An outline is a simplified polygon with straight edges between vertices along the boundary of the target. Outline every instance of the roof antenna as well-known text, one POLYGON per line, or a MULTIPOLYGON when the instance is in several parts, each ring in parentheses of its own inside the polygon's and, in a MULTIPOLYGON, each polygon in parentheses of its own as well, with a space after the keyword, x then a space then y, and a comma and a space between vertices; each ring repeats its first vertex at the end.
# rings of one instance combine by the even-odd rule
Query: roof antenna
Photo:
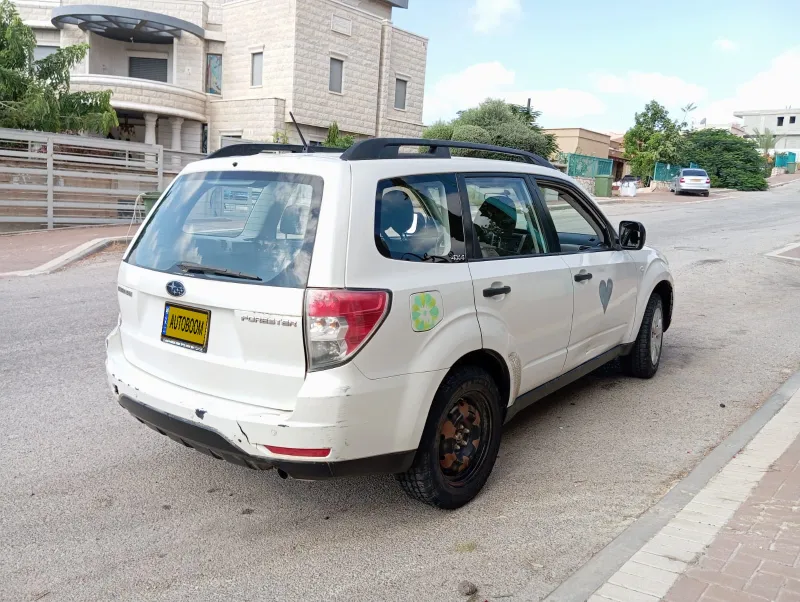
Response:
POLYGON ((309 148, 307 143, 297 122, 294 117, 292 112, 290 110, 289 114, 302 142, 304 154, 309 152, 309 148))

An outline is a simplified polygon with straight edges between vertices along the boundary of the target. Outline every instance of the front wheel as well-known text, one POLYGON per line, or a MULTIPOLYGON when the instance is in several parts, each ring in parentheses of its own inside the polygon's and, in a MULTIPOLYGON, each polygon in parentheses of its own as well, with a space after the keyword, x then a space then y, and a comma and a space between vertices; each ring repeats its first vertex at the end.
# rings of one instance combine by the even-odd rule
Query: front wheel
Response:
POLYGON ((663 340, 664 319, 662 297, 654 292, 650 298, 644 314, 639 332, 630 353, 622 358, 622 365, 625 372, 632 376, 648 379, 655 375, 659 367, 663 340))
POLYGON ((413 465, 407 472, 396 475, 399 483, 408 495, 430 505, 445 509, 456 509, 471 501, 480 491, 491 473, 500 445, 503 418, 499 390, 490 375, 478 367, 468 366, 459 369, 448 375, 435 396, 413 465))

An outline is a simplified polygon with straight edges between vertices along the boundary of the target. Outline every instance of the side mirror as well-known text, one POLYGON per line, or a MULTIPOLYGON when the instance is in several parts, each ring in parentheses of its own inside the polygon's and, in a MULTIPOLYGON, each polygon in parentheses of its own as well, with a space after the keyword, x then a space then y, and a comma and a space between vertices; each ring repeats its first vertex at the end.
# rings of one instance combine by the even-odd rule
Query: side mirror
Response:
POLYGON ((639 250, 644 247, 646 238, 646 229, 642 223, 634 221, 621 221, 619 228, 619 239, 622 248, 628 250, 639 250))

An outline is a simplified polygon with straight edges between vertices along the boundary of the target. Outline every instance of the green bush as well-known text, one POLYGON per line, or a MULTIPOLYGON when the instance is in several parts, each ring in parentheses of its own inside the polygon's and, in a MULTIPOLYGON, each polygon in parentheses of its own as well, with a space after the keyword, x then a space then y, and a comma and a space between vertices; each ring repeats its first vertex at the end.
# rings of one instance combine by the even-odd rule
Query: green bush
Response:
POLYGON ((441 140, 453 140, 453 126, 442 121, 438 121, 424 130, 423 134, 423 138, 441 140))
POLYGON ((694 162, 707 171, 711 179, 712 186, 747 191, 767 190, 768 186, 765 177, 765 161, 751 141, 736 136, 725 130, 709 129, 691 132, 687 137, 686 159, 684 163, 694 162))

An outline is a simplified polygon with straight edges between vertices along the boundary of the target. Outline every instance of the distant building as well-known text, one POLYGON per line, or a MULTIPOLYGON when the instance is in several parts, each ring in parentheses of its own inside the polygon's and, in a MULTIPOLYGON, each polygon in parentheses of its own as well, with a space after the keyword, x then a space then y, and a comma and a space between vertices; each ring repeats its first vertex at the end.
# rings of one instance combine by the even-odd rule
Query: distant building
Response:
POLYGON ((784 152, 789 151, 800 152, 800 109, 786 108, 787 109, 740 111, 733 112, 736 117, 743 119, 743 128, 747 137, 754 135, 756 129, 763 133, 767 129, 781 136, 776 144, 775 152, 784 152))
POLYGON ((725 130, 737 136, 742 137, 746 137, 746 131, 742 125, 733 122, 727 123, 710 123, 699 122, 701 123, 693 125, 695 130, 712 129, 718 129, 725 130))
POLYGON ((551 129, 545 129, 544 132, 555 136, 557 144, 561 152, 579 154, 607 159, 610 143, 610 135, 582 128, 553 128, 551 129))
POLYGON ((337 122, 343 134, 358 136, 419 136, 422 131, 423 93, 426 73, 427 39, 392 26, 392 10, 408 8, 408 0, 135 0, 13 0, 24 22, 33 28, 37 39, 36 58, 46 56, 57 48, 79 43, 89 43, 89 56, 72 71, 71 88, 76 91, 112 90, 111 103, 119 115, 120 126, 112 131, 113 138, 164 145, 169 150, 199 152, 218 148, 224 138, 272 141, 275 134, 286 134, 290 142, 300 142, 288 115, 292 111, 310 143, 323 141, 330 123, 337 122))

